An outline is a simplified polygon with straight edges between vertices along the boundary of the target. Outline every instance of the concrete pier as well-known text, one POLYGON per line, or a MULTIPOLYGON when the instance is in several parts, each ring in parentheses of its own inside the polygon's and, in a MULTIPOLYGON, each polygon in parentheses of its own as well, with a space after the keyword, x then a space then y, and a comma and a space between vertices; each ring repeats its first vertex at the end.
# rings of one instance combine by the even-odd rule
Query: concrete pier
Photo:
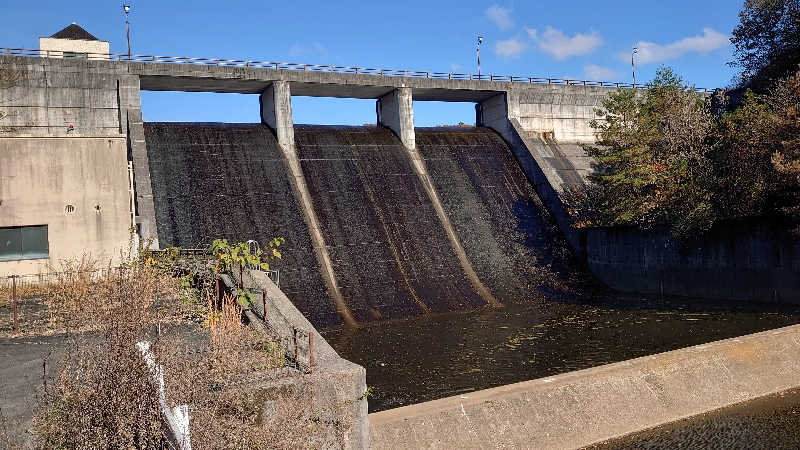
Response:
POLYGON ((376 103, 377 119, 377 123, 390 129, 398 136, 405 147, 412 149, 416 147, 415 138, 411 88, 398 88, 378 99, 376 103))
POLYGON ((787 327, 541 379, 529 381, 370 414, 371 446, 379 449, 422 448, 432 449, 469 448, 577 448, 650 428, 744 401, 800 387, 800 325, 787 327))
POLYGON ((345 324, 352 326, 357 323, 346 304, 338 285, 333 269, 329 253, 320 229, 318 220, 296 150, 294 136, 294 129, 291 111, 291 93, 289 84, 284 81, 274 81, 260 96, 262 122, 271 128, 275 134, 286 161, 296 199, 301 207, 306 225, 309 231, 312 241, 316 258, 321 270, 326 287, 337 311, 345 324))

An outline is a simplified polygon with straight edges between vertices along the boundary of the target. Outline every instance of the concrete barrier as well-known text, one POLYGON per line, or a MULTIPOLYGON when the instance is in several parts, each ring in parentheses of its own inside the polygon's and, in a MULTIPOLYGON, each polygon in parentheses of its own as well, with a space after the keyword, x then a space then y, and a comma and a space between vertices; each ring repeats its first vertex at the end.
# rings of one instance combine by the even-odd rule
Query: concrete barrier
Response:
POLYGON ((372 448, 381 449, 403 448, 576 448, 660 425, 740 402, 800 386, 800 325, 782 328, 536 380, 519 383, 375 413, 369 415, 372 448))
POLYGON ((259 316, 264 318, 267 326, 275 333, 282 336, 291 335, 292 328, 303 330, 313 335, 313 348, 309 349, 313 354, 313 371, 302 376, 265 384, 264 389, 273 388, 283 390, 288 388, 297 392, 311 393, 314 410, 320 420, 330 424, 339 423, 342 428, 338 445, 334 448, 351 449, 369 448, 369 437, 366 392, 366 372, 363 367, 341 358, 302 314, 269 278, 266 273, 259 271, 248 271, 249 277, 245 276, 245 287, 258 289, 266 294, 264 301, 256 301, 251 304, 251 309, 259 316))

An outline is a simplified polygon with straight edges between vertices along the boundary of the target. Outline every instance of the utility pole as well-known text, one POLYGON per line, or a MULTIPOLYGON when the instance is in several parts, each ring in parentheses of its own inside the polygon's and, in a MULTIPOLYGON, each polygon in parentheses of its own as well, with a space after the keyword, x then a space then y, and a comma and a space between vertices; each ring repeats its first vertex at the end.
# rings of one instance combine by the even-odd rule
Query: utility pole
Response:
POLYGON ((127 47, 128 60, 132 59, 131 58, 130 32, 130 26, 128 18, 129 16, 129 12, 131 7, 130 4, 124 4, 123 7, 124 11, 126 15, 126 22, 125 20, 126 25, 127 47))
POLYGON ((631 57, 632 71, 633 83, 633 87, 635 90, 636 86, 635 69, 635 64, 634 55, 639 52, 637 47, 633 47, 631 57))
POLYGON ((483 36, 478 36, 476 51, 477 49, 477 70, 478 78, 479 80, 481 75, 480 60, 480 47, 482 43, 483 39, 483 36))

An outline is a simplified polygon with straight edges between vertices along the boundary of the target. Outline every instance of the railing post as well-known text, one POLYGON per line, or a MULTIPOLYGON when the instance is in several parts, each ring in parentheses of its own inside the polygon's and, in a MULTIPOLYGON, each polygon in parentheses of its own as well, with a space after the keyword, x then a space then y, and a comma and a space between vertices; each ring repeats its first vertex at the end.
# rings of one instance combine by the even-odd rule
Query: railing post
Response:
POLYGON ((17 275, 12 275, 12 292, 13 314, 13 328, 14 332, 18 332, 18 321, 17 300, 17 288, 16 281, 17 275))

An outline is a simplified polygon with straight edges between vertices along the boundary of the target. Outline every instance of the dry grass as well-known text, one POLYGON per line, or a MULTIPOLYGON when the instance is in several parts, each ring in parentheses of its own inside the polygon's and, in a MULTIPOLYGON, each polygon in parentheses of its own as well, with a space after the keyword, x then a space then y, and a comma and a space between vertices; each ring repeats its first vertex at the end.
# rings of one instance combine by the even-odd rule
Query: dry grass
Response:
POLYGON ((90 259, 65 263, 62 277, 51 286, 44 298, 51 328, 80 329, 84 332, 72 334, 57 376, 43 379, 39 408, 34 419, 36 446, 43 448, 162 448, 167 442, 158 396, 147 368, 134 344, 147 339, 158 363, 164 367, 168 406, 190 405, 191 440, 194 448, 339 448, 350 420, 329 421, 321 420, 312 403, 314 392, 299 388, 301 373, 285 367, 285 351, 269 337, 242 324, 242 311, 233 297, 226 296, 217 304, 206 291, 207 306, 202 309, 207 331, 187 333, 186 328, 162 326, 172 322, 165 317, 178 317, 187 306, 179 292, 180 280, 154 265, 132 263, 124 270, 98 270, 90 259), (271 384, 264 384, 264 374, 274 374, 271 384))

